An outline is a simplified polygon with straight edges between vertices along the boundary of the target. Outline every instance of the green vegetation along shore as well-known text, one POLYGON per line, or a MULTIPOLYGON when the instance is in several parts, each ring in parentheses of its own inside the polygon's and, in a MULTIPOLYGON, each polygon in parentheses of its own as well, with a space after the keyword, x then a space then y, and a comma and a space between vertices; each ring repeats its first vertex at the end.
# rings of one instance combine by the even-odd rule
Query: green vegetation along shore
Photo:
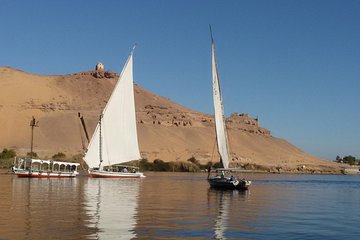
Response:
MULTIPOLYGON (((159 159, 155 159, 153 162, 146 159, 142 159, 139 161, 132 161, 124 164, 139 167, 141 171, 152 171, 175 172, 201 172, 206 171, 210 168, 221 168, 221 164, 219 162, 215 163, 209 162, 205 164, 201 164, 194 156, 185 161, 166 161, 159 159)), ((306 174, 340 174, 344 171, 336 171, 329 169, 313 169, 305 167, 299 167, 295 169, 288 169, 281 166, 274 167, 270 167, 254 164, 245 164, 236 167, 245 172, 274 173, 283 173, 306 174)), ((9 169, 13 166, 14 158, 18 154, 12 149, 4 148, 0 155, 0 168, 9 169)), ((69 157, 66 154, 59 152, 52 155, 51 159, 59 161, 69 161, 82 163, 84 173, 86 168, 83 165, 83 155, 80 154, 69 157)), ((349 155, 343 158, 338 156, 335 161, 336 162, 344 164, 344 170, 347 166, 354 165, 360 165, 360 160, 356 159, 356 158, 349 155)), ((34 152, 32 157, 38 157, 36 152, 34 152)), ((29 157, 31 153, 27 153, 27 157, 29 157)), ((18 156, 22 158, 26 156, 18 156)))

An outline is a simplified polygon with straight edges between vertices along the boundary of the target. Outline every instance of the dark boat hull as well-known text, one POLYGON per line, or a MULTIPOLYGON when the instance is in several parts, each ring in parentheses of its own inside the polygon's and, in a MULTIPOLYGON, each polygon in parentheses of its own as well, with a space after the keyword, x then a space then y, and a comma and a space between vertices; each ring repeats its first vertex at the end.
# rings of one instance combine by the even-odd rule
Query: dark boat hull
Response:
POLYGON ((237 180, 233 181, 228 178, 223 178, 216 177, 212 178, 209 178, 208 181, 210 185, 211 188, 227 190, 247 190, 251 184, 251 181, 243 180, 237 180))

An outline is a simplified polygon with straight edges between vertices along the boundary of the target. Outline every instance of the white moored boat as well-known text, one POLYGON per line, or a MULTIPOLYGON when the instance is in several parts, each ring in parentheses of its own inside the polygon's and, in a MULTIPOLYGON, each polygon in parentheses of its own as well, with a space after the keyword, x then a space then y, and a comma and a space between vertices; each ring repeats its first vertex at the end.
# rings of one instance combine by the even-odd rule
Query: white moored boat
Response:
POLYGON ((100 117, 93 135, 88 146, 84 159, 89 168, 89 176, 99 178, 140 178, 145 177, 143 173, 139 172, 137 167, 120 165, 133 160, 141 159, 138 142, 137 135, 133 81, 133 49, 121 73, 118 81, 100 117))
POLYGON ((70 178, 75 177, 79 174, 78 169, 79 163, 64 162, 58 161, 49 160, 33 159, 16 158, 15 163, 13 169, 14 173, 19 177, 42 178, 70 178))
POLYGON ((64 162, 52 160, 48 160, 34 159, 32 158, 34 154, 33 151, 33 144, 34 128, 38 126, 38 120, 37 122, 33 116, 30 123, 31 131, 31 149, 29 158, 15 158, 14 165, 11 170, 19 177, 38 178, 70 178, 75 177, 79 174, 78 169, 79 163, 68 162, 64 162))

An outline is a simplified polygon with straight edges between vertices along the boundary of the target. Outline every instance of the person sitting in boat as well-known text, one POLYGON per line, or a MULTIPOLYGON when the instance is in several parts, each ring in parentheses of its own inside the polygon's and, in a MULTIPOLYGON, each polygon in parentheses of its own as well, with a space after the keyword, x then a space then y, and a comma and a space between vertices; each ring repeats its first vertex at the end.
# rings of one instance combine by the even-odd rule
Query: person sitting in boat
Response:
POLYGON ((128 172, 127 168, 124 168, 122 171, 126 173, 128 172))
POLYGON ((230 181, 233 182, 236 180, 234 176, 232 175, 231 174, 230 181))
POLYGON ((224 171, 220 171, 220 174, 221 178, 225 178, 225 174, 224 171))

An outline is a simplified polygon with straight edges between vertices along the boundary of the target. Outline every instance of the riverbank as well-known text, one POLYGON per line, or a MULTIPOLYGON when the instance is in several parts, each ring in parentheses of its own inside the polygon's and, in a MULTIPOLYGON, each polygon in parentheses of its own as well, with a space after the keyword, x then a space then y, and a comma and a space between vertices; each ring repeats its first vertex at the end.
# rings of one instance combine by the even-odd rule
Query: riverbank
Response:
MULTIPOLYGON (((266 166, 254 164, 244 164, 232 170, 233 172, 244 173, 261 173, 284 174, 342 174, 355 175, 360 174, 359 167, 356 167, 345 164, 335 164, 329 161, 329 165, 308 165, 290 166, 286 165, 282 166, 266 166)), ((212 164, 210 161, 206 164, 202 164, 194 159, 190 159, 185 162, 167 162, 158 159, 152 162, 145 159, 141 159, 143 160, 130 162, 127 164, 139 167, 141 171, 146 172, 207 172, 209 168, 220 168, 220 164, 212 164)), ((10 171, 10 169, 13 165, 13 158, 9 159, 0 159, 0 168, 6 171, 10 171)), ((79 169, 81 173, 86 174, 86 169, 79 169)))

